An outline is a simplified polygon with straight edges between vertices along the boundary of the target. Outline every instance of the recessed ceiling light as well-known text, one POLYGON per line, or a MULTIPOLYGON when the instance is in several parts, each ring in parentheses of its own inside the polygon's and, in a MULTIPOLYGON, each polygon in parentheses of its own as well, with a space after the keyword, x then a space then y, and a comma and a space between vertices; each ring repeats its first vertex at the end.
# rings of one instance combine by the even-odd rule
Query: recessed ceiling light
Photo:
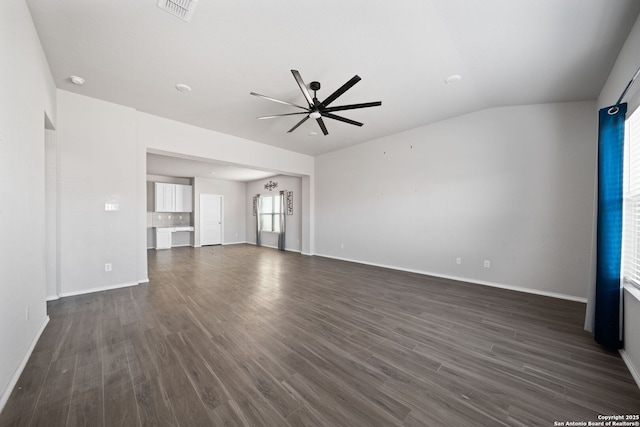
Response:
POLYGON ((309 136, 317 136, 318 134, 318 133, 314 131, 310 131, 312 132, 309 132, 309 136))
POLYGON ((445 83, 448 84, 452 84, 456 83, 460 81, 462 77, 460 75, 454 74, 455 75, 451 75, 445 79, 445 83))
POLYGON ((85 83, 85 79, 82 78, 78 76, 72 76, 74 75, 70 76, 70 79, 73 84, 81 86, 85 83))
POLYGON ((214 175, 217 173, 215 171, 211 171, 210 173, 209 171, 209 174, 214 175))
POLYGON ((191 87, 185 84, 178 84, 175 86, 178 91, 183 92, 191 92, 191 87))

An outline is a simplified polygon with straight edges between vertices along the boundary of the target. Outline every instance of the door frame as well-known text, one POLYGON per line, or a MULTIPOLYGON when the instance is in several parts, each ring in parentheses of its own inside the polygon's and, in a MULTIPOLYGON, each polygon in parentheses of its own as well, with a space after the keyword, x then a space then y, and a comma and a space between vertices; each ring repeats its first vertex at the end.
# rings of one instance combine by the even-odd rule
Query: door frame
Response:
POLYGON ((219 194, 207 193, 200 193, 198 203, 199 203, 198 210, 198 220, 199 228, 198 232, 199 238, 199 243, 198 247, 207 246, 212 246, 210 245, 202 245, 202 235, 203 231, 202 222, 202 200, 203 196, 216 196, 220 197, 220 245, 224 245, 224 195, 219 194))

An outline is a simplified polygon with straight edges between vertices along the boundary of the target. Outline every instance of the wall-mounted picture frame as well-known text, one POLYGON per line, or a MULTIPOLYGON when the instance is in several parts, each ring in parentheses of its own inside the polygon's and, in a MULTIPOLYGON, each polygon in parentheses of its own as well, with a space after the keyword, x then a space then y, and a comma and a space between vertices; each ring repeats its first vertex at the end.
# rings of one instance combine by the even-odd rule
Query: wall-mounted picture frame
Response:
POLYGON ((287 215, 293 215, 293 191, 287 191, 286 200, 287 211, 287 215))
POLYGON ((278 187, 278 182, 270 181, 264 185, 264 188, 269 191, 273 191, 274 189, 278 187))

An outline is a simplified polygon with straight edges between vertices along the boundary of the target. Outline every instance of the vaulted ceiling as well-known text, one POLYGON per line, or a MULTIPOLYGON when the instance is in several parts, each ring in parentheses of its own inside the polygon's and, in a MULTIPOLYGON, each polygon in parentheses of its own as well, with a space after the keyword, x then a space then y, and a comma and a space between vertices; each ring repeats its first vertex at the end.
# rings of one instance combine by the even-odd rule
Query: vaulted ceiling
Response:
POLYGON ((633 0, 404 0, 400 2, 364 0, 310 2, 297 0, 253 0, 237 1, 199 0, 190 24, 157 8, 157 0, 27 0, 50 66, 58 88, 136 108, 141 111, 306 154, 316 155, 480 109, 509 105, 588 100, 596 98, 629 31, 640 11, 640 2, 633 0), (324 137, 314 120, 309 120, 292 133, 286 133, 301 116, 258 121, 255 117, 293 112, 295 108, 248 95, 252 91, 297 104, 306 104, 289 70, 298 69, 307 84, 315 80, 323 84, 318 96, 321 100, 356 74, 363 79, 336 101, 334 105, 382 100, 382 107, 346 111, 341 115, 365 123, 361 128, 325 118, 330 135, 324 137), (68 78, 75 74, 87 80, 84 86, 74 86, 68 78), (192 86, 192 92, 182 93, 174 88, 179 82, 192 86), (455 73, 463 77, 458 83, 447 85, 444 80, 455 73))

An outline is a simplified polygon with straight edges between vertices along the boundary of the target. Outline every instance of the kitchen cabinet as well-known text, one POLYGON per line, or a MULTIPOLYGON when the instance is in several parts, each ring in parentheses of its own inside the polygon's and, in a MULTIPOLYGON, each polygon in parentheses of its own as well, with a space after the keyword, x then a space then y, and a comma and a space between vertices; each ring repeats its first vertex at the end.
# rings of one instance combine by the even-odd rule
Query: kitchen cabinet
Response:
POLYGON ((155 183, 155 212, 175 212, 175 191, 174 184, 162 183, 155 183))
MULTIPOLYGON (((159 227, 155 228, 155 233, 156 239, 155 249, 170 249, 173 245, 173 237, 172 233, 189 232, 194 232, 194 226, 177 226, 175 227, 159 227)), ((179 241, 177 246, 183 246, 179 241)))
POLYGON ((164 183, 155 182, 155 212, 192 212, 192 186, 187 185, 164 183))
POLYGON ((181 185, 177 184, 175 187, 175 212, 192 212, 192 186, 186 185, 181 185))
POLYGON ((172 236, 171 238, 172 228, 156 228, 156 249, 167 249, 171 248, 172 244, 172 236))

